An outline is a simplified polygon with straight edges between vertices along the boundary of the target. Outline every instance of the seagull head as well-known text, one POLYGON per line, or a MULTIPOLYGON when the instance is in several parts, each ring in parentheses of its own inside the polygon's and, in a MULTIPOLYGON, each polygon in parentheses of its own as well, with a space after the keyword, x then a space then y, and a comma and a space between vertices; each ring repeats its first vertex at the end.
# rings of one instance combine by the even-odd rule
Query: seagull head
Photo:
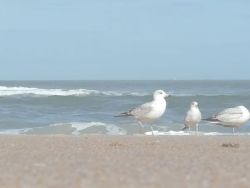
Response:
POLYGON ((198 108, 199 107, 199 103, 195 101, 194 100, 191 104, 191 108, 192 107, 198 108))
POLYGON ((156 90, 153 95, 154 97, 154 99, 163 99, 169 97, 169 93, 168 95, 165 91, 161 90, 156 90))

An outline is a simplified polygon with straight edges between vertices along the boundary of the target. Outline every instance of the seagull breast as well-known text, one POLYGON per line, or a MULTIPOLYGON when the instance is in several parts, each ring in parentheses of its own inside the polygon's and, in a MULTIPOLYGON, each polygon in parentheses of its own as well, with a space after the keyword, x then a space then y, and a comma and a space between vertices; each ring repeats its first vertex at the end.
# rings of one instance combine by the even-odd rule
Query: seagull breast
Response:
POLYGON ((153 101, 152 104, 152 109, 147 115, 148 118, 154 120, 159 118, 163 116, 162 115, 165 113, 166 107, 166 103, 165 99, 159 100, 160 99, 153 101))

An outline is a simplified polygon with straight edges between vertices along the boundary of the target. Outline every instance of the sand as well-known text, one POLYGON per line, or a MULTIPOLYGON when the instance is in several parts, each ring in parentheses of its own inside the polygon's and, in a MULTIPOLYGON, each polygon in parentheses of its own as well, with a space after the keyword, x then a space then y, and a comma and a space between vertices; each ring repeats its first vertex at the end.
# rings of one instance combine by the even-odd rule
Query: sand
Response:
POLYGON ((121 187, 127 188, 150 187, 154 188, 161 187, 190 187, 194 188, 209 187, 249 187, 250 183, 250 137, 236 136, 232 137, 220 136, 165 136, 161 137, 143 136, 88 136, 0 136, 0 146, 1 150, 0 155, 0 187, 8 188, 11 187, 15 188, 22 187, 26 188, 41 187, 58 187, 63 188, 74 187, 101 188, 105 187, 110 188, 116 188, 121 187))

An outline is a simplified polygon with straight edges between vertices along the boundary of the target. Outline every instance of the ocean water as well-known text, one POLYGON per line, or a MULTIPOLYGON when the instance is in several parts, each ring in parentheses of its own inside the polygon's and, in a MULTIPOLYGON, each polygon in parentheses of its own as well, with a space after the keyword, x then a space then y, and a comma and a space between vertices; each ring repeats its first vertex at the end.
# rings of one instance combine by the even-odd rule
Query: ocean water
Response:
MULTIPOLYGON (((133 118, 115 118, 114 116, 120 113, 128 110, 152 99, 152 92, 157 89, 162 89, 173 95, 167 100, 168 104, 166 113, 160 120, 154 123, 154 129, 163 135, 183 135, 188 134, 180 131, 183 127, 183 121, 190 104, 194 100, 200 102, 200 109, 204 118, 208 117, 226 108, 239 105, 244 105, 250 109, 250 81, 0 81, 0 134, 72 134, 76 135, 89 134, 126 135, 149 134, 150 129, 148 125, 142 129, 133 118)), ((201 134, 206 135, 227 135, 232 133, 232 129, 208 124, 207 122, 202 122, 199 129, 201 134)), ((250 133, 249 123, 237 130, 237 134, 246 135, 250 133)))

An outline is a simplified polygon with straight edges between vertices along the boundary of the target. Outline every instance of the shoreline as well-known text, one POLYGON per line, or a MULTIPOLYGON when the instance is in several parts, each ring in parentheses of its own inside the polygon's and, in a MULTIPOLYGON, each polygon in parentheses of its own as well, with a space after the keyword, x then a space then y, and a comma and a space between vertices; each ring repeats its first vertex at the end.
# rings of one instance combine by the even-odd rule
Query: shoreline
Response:
POLYGON ((1 160, 0 165, 1 174, 0 178, 1 186, 6 188, 13 187, 102 187, 151 187, 188 187, 248 187, 250 180, 250 175, 247 173, 250 169, 250 138, 247 136, 143 136, 117 136, 95 135, 82 135, 78 136, 66 135, 18 135, 14 136, 4 135, 0 135, 1 160))

